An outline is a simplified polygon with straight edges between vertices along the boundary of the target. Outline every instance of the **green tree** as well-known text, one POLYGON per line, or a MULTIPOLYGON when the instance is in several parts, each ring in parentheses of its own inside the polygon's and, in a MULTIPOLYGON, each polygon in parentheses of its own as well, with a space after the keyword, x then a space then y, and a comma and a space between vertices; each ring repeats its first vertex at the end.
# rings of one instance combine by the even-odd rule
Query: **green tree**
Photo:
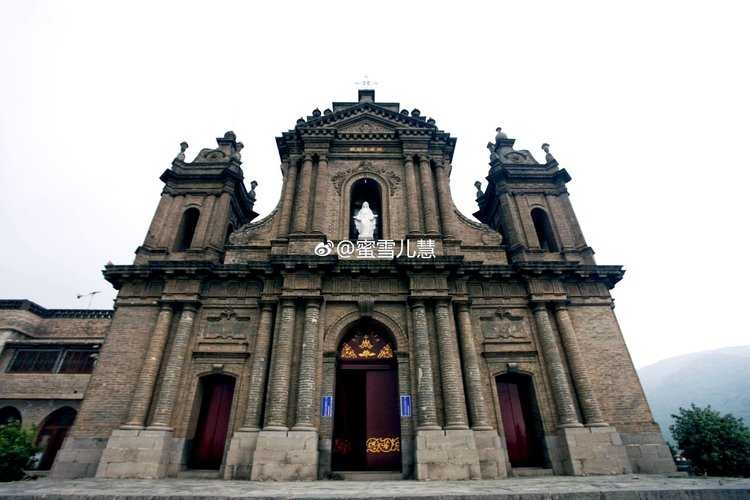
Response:
POLYGON ((27 465, 32 455, 38 450, 34 443, 34 437, 35 433, 33 429, 24 429, 18 421, 12 421, 4 425, 0 425, 0 481, 12 481, 21 479, 25 476, 23 470, 27 465))
POLYGON ((697 473, 718 476, 750 476, 750 430, 741 419, 729 414, 722 415, 709 406, 701 408, 692 403, 689 409, 680 407, 677 414, 671 415, 674 422, 669 428, 675 441, 685 457, 690 460, 697 473))

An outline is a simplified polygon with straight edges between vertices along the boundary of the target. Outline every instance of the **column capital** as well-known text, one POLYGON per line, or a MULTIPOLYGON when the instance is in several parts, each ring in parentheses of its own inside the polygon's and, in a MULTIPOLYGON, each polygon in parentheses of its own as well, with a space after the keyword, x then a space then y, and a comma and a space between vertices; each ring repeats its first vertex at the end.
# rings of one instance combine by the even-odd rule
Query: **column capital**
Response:
POLYGON ((425 300, 420 298, 409 298, 409 305, 411 309, 422 308, 426 307, 425 306, 425 300))
POLYGON ((197 312, 198 309, 200 305, 197 301, 189 301, 187 302, 183 302, 182 305, 183 311, 188 311, 197 312))
POLYGON ((309 298, 305 300, 305 305, 306 309, 309 308, 313 308, 317 309, 321 308, 322 298, 318 297, 313 297, 315 298, 309 298))
POLYGON ((547 305, 546 301, 542 300, 531 300, 530 303, 531 307, 534 312, 541 310, 546 310, 546 305, 547 305))
POLYGON ((409 154, 404 154, 403 159, 405 163, 413 163, 413 156, 415 155, 409 154))
POLYGON ((305 153, 303 156, 303 161, 308 162, 312 162, 312 154, 308 153, 305 153))
POLYGON ((327 154, 323 153, 318 153, 318 161, 321 162, 328 162, 328 158, 327 154))
POLYGON ((554 310, 557 311, 567 310, 569 305, 569 301, 567 300, 562 300, 560 301, 555 301, 551 302, 551 306, 552 305, 554 310))
POLYGON ((280 305, 282 308, 295 307, 297 301, 293 298, 285 297, 280 299, 280 305))
POLYGON ((455 300, 454 298, 453 302, 459 312, 469 311, 470 309, 470 301, 467 299, 459 300, 455 300))
POLYGON ((417 155, 419 159, 420 162, 428 162, 432 159, 431 156, 425 153, 422 153, 417 155))
POLYGON ((168 310, 172 311, 173 309, 173 302, 166 300, 160 299, 158 302, 161 311, 168 310))
POLYGON ((440 297, 435 299, 435 303, 437 307, 449 307, 452 301, 452 297, 440 297))

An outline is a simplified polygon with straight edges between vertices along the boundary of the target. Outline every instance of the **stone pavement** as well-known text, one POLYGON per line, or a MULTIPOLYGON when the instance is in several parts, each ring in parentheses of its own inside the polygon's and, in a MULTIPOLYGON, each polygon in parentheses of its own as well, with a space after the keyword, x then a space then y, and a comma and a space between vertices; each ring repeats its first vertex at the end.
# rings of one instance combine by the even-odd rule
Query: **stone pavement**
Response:
POLYGON ((443 499, 511 499, 515 500, 540 499, 650 499, 688 500, 701 499, 750 499, 750 479, 669 477, 661 475, 622 475, 581 477, 557 476, 480 481, 419 482, 413 481, 341 481, 285 482, 257 482, 189 479, 139 480, 88 479, 58 481, 45 480, 0 483, 0 498, 49 500, 122 499, 187 499, 206 498, 217 499, 238 498, 261 499, 332 499, 355 498, 382 499, 430 498, 443 499))

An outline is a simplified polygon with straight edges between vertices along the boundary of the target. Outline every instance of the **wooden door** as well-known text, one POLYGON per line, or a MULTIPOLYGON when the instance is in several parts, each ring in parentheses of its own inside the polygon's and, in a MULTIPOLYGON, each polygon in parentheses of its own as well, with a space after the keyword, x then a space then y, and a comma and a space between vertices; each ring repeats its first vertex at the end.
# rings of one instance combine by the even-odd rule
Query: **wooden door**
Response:
POLYGON ((401 470, 400 426, 399 403, 396 375, 396 370, 391 365, 382 369, 367 370, 366 375, 366 438, 365 442, 366 464, 369 468, 376 470, 401 470))
POLYGON ((191 464, 193 468, 208 469, 216 469, 220 468, 223 458, 229 423, 235 382, 232 377, 221 375, 206 377, 203 381, 203 395, 199 417, 192 449, 192 459, 191 464))
POLYGON ((531 442, 528 425, 528 415, 525 414, 522 396, 517 383, 498 380, 497 387, 503 426, 509 458, 511 465, 517 466, 530 464, 532 442, 531 442))

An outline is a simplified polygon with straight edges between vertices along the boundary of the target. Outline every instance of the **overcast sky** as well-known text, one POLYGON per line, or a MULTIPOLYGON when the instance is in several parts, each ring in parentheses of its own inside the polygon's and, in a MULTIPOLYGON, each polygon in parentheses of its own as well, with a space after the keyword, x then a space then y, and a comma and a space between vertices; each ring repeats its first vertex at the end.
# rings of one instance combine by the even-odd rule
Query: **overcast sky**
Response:
POLYGON ((106 261, 127 265, 144 237, 162 188, 159 176, 179 150, 179 141, 189 141, 188 159, 231 128, 242 142, 245 178, 259 180, 257 210, 264 217, 276 204, 282 183, 274 137, 293 126, 297 118, 337 100, 352 100, 365 73, 376 83, 376 100, 395 101, 435 118, 439 127, 458 138, 450 187, 459 208, 468 216, 475 210, 473 182, 488 174, 486 145, 498 125, 541 160, 540 143, 545 142, 574 179, 568 186, 577 216, 599 264, 623 264, 628 272, 613 292, 623 332, 637 366, 687 352, 749 343, 748 314, 748 153, 750 102, 748 11, 742 2, 438 2, 259 2, 37 2, 0 0, 0 298, 28 298, 48 308, 88 306, 75 295, 101 289, 91 307, 109 308, 116 293, 100 274, 106 261))

